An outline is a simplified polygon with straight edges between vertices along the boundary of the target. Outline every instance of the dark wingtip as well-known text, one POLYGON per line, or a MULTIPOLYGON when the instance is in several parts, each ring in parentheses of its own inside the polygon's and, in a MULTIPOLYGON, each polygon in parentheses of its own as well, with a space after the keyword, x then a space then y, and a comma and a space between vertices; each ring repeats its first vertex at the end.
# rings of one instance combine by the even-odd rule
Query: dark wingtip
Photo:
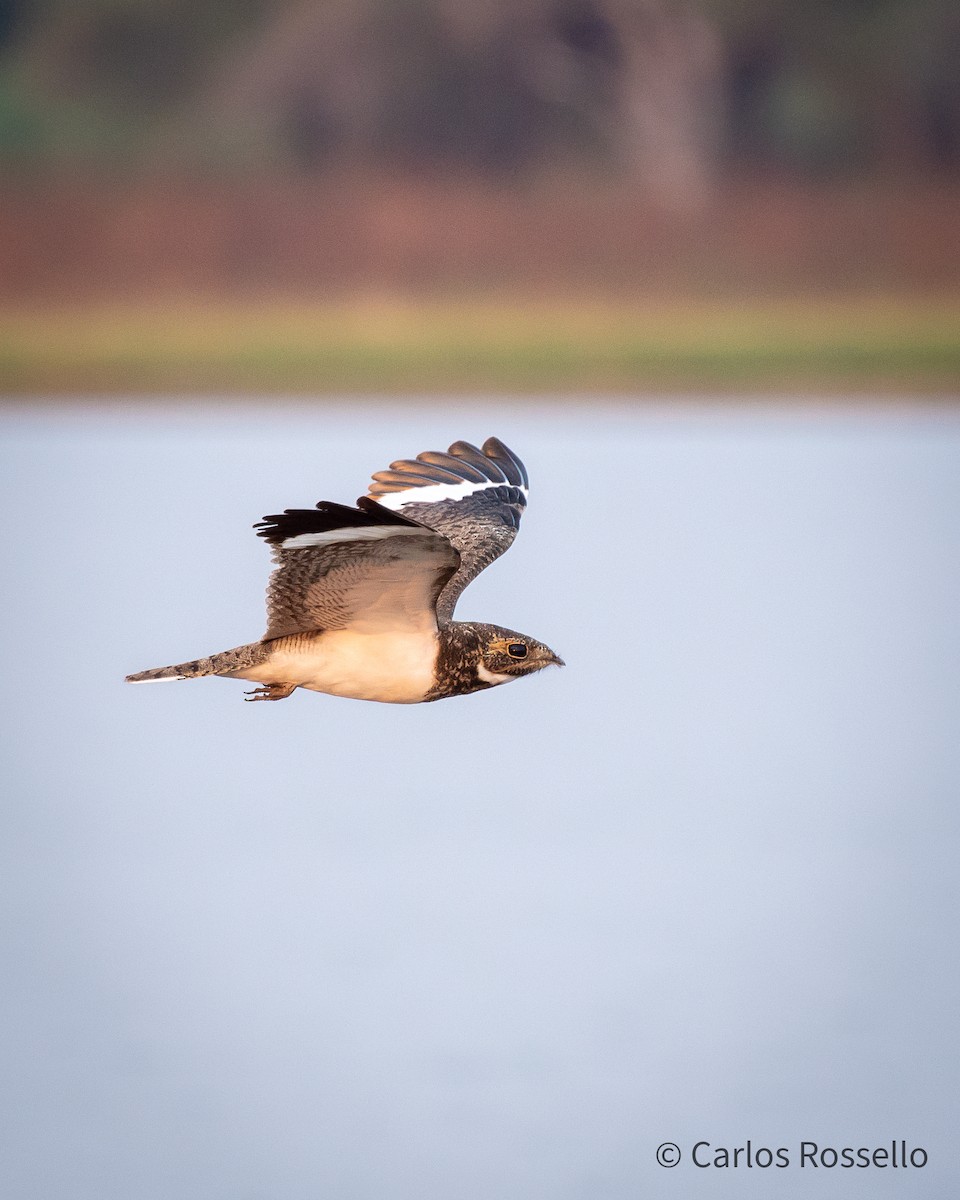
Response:
POLYGON ((529 481, 526 469, 522 461, 499 438, 491 437, 484 442, 482 449, 484 454, 498 464, 510 483, 514 485, 529 488, 529 481))
POLYGON ((257 534, 273 545, 279 545, 289 538, 302 534, 377 525, 417 525, 413 521, 362 496, 356 508, 327 501, 319 501, 314 509, 287 509, 281 514, 268 515, 253 526, 257 534))

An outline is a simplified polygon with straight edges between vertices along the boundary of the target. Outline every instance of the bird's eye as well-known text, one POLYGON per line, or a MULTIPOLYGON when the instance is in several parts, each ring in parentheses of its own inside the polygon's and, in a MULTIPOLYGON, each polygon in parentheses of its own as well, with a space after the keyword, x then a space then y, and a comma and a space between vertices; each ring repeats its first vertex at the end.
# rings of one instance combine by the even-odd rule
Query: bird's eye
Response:
POLYGON ((521 643, 512 643, 507 646, 508 654, 512 657, 518 659, 524 659, 527 655, 527 646, 521 643))

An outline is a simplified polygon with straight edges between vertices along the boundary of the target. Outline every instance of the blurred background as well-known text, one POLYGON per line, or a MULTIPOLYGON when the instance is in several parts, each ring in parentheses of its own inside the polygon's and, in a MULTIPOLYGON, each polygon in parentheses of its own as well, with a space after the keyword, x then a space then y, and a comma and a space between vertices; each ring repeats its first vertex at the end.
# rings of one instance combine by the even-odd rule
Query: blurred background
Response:
POLYGON ((0 0, 0 503, 6 522, 0 711, 0 1195, 21 1200, 612 1200, 764 1197, 941 1200, 958 1195, 960 844, 960 10, 953 0, 203 0, 0 0), (521 629, 557 648, 568 667, 483 694, 407 709, 298 693, 280 705, 246 705, 230 680, 128 688, 125 673, 240 645, 261 633, 268 555, 248 527, 269 511, 355 497, 394 459, 495 434, 527 462, 533 489, 518 543, 466 591, 457 614, 521 629), (800 1169, 799 1144, 880 1148, 896 1139, 926 1150, 928 1166, 907 1171, 800 1169), (689 1160, 694 1141, 733 1148, 751 1142, 789 1151, 790 1170, 699 1170, 689 1160), (675 1171, 657 1166, 655 1147, 670 1139, 684 1154, 675 1171))
POLYGON ((827 0, 801 7, 780 0, 213 0, 201 5, 179 0, 3 0, 0 4, 0 325, 5 390, 456 389, 789 387, 955 390, 960 373, 960 14, 952 0, 827 0))

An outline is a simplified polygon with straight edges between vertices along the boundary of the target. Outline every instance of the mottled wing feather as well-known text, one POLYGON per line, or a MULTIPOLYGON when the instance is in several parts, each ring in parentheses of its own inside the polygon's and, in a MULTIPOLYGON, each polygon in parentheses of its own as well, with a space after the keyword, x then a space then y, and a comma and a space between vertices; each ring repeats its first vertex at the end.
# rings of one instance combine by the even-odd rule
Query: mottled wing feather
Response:
POLYGON ((415 460, 399 460, 390 464, 390 469, 375 473, 369 496, 382 505, 443 534, 461 554, 461 565, 442 591, 437 602, 438 621, 443 625, 451 620, 456 602, 465 587, 488 565, 508 549, 516 535, 528 492, 528 476, 521 460, 498 439, 490 438, 479 448, 463 441, 454 442, 446 453, 429 451, 418 454, 415 460))
POLYGON ((460 554, 443 535, 364 497, 356 509, 323 501, 315 509, 289 510, 266 518, 255 528, 272 545, 276 567, 270 578, 267 595, 268 625, 263 641, 294 634, 347 628, 370 632, 392 629, 436 629, 436 601, 460 563, 460 554))

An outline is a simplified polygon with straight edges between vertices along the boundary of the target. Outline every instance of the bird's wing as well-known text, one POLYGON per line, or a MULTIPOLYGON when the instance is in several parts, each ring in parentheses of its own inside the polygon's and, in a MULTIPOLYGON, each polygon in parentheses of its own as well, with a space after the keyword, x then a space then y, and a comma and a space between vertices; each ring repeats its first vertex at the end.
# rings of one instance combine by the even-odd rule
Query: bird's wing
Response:
POLYGON ((368 497, 382 505, 443 534, 461 554, 461 565, 443 589, 437 603, 437 617, 442 625, 450 620, 459 595, 475 576, 509 548, 517 533, 528 493, 528 475, 520 459, 496 438, 489 438, 480 449, 464 441, 457 441, 445 452, 423 452, 414 460, 401 460, 374 474, 368 497))
POLYGON ((361 633, 394 630, 437 630, 436 603, 440 592, 459 567, 460 555, 444 535, 362 497, 355 508, 322 501, 314 509, 293 510, 267 517, 254 528, 272 545, 276 567, 270 578, 267 595, 268 625, 263 641, 298 633, 351 628, 361 633))

